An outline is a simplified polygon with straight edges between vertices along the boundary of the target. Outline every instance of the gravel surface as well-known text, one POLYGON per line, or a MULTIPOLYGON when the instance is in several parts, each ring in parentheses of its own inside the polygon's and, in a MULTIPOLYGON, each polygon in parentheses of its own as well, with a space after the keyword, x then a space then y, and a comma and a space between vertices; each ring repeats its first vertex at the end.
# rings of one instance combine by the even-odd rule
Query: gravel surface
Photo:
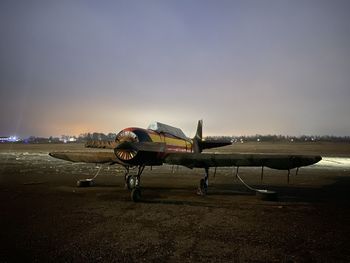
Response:
MULTIPOLYGON (((301 169, 297 175, 291 176, 291 182, 287 185, 285 172, 265 169, 264 182, 260 182, 260 168, 250 168, 240 169, 240 175, 249 184, 257 188, 277 191, 279 200, 274 202, 261 200, 252 192, 246 189, 232 174, 232 169, 223 168, 218 170, 215 178, 211 175, 208 195, 204 197, 196 196, 196 189, 203 172, 199 169, 192 170, 180 167, 172 172, 172 166, 146 168, 142 180, 142 203, 133 203, 130 199, 130 193, 124 189, 123 169, 116 166, 103 166, 93 188, 76 188, 76 180, 94 176, 98 169, 96 165, 74 164, 52 158, 46 154, 53 149, 82 150, 82 145, 0 145, 0 262, 151 262, 322 262, 350 262, 350 209, 349 205, 350 167, 346 165, 318 165, 301 169)), ((345 159, 328 159, 332 162, 346 162, 350 155, 343 145, 328 145, 329 158, 341 157, 345 159)), ((248 144, 239 146, 239 151, 268 151, 269 147, 274 153, 279 145, 248 144)), ((292 151, 312 153, 320 149, 327 154, 325 146, 314 145, 315 151, 308 143, 305 147, 301 144, 292 151)), ((232 145, 223 151, 235 151, 232 145)), ((288 147, 282 144, 283 153, 287 152, 288 147)))

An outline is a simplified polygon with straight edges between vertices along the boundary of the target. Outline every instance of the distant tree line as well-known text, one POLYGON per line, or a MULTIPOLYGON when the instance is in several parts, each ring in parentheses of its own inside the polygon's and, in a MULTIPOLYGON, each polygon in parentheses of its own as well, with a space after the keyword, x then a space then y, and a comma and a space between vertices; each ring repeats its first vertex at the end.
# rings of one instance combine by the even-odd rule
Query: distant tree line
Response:
POLYGON ((323 136, 311 136, 305 135, 299 136, 277 135, 262 135, 256 134, 258 135, 244 136, 209 136, 205 138, 208 140, 217 140, 230 141, 234 143, 251 142, 316 142, 314 141, 321 142, 350 142, 350 136, 345 136, 341 137, 337 136, 331 136, 327 135, 323 136))
POLYGON ((77 139, 82 142, 85 142, 90 140, 97 141, 113 141, 115 140, 116 134, 114 133, 108 133, 108 134, 93 132, 95 133, 84 133, 79 135, 77 139))
POLYGON ((51 136, 47 138, 45 137, 41 137, 31 136, 27 138, 19 140, 18 142, 21 143, 85 143, 91 141, 114 141, 116 136, 116 134, 112 133, 107 134, 94 132, 95 133, 83 133, 78 136, 63 135, 60 137, 55 137, 51 136))
MULTIPOLYGON (((305 135, 299 136, 277 135, 263 135, 255 134, 257 135, 243 136, 208 136, 204 138, 207 140, 211 140, 230 141, 234 143, 255 142, 321 142, 345 142, 350 143, 350 136, 345 136, 341 137, 337 136, 331 136, 327 135, 323 136, 313 136, 305 135)), ((31 136, 27 138, 19 140, 17 143, 89 143, 99 141, 115 141, 116 133, 109 133, 107 134, 95 132, 93 133, 83 133, 78 136, 63 135, 60 137, 55 137, 51 136, 47 138, 45 137, 41 137, 31 136)))

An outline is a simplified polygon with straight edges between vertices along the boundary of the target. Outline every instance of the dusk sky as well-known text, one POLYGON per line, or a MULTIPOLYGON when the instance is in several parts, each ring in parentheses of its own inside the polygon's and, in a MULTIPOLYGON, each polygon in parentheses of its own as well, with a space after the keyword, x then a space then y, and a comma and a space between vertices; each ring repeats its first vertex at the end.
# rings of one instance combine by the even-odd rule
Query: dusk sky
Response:
POLYGON ((204 135, 250 135, 254 134, 315 135, 328 135, 350 136, 350 1, 292 0, 197 1, 193 0, 87 1, 70 0, 64 1, 1 0, 0 8, 0 136, 18 135, 23 137, 31 135, 44 136, 68 134, 75 135, 86 132, 116 132, 128 126, 147 127, 150 122, 155 120, 182 128, 188 136, 194 136, 197 119, 204 119, 204 135))

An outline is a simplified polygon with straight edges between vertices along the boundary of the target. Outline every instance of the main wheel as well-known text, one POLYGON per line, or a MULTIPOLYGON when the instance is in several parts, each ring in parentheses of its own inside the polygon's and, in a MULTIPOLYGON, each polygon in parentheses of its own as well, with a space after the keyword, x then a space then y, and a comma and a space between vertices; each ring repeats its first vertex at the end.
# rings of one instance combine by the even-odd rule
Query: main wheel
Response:
POLYGON ((141 199, 141 190, 138 188, 134 188, 131 193, 131 197, 132 201, 137 202, 139 202, 141 199))
POLYGON ((134 176, 129 176, 131 175, 127 176, 126 185, 127 189, 130 190, 134 189, 137 185, 137 178, 134 176))
POLYGON ((205 181, 206 180, 202 178, 200 181, 199 187, 197 193, 199 195, 206 195, 207 193, 208 186, 207 185, 205 181))

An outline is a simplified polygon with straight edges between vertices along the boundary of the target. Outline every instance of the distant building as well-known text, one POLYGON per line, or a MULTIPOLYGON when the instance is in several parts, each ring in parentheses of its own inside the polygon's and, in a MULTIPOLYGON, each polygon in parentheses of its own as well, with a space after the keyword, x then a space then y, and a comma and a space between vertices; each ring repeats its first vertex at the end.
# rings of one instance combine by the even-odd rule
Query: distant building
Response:
POLYGON ((75 136, 72 136, 62 135, 60 139, 59 140, 64 143, 72 142, 76 142, 77 140, 75 136))
POLYGON ((6 137, 2 136, 0 137, 0 141, 1 143, 8 142, 15 142, 19 141, 19 138, 16 136, 12 136, 6 137))

